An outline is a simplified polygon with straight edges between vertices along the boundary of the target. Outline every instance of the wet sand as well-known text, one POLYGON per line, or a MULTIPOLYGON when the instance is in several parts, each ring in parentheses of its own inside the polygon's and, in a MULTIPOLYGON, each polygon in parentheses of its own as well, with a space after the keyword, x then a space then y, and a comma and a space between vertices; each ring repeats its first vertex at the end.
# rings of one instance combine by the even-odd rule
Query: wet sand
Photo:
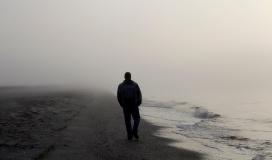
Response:
POLYGON ((0 160, 7 160, 14 159, 27 160, 31 159, 38 160, 53 159, 60 160, 73 160, 78 159, 85 160, 109 160, 125 160, 129 159, 134 160, 200 160, 205 156, 197 152, 180 148, 176 148, 169 145, 173 140, 156 136, 153 134, 162 128, 155 126, 141 119, 140 130, 140 140, 130 142, 126 140, 126 135, 122 111, 116 100, 114 95, 97 91, 92 92, 69 90, 48 90, 17 88, 0 88, 0 160))

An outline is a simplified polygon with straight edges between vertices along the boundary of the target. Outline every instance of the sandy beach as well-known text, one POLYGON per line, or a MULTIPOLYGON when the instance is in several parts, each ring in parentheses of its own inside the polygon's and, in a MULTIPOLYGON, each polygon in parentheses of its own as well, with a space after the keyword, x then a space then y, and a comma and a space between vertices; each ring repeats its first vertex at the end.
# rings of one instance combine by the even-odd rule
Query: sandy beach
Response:
POLYGON ((107 93, 96 91, 85 91, 44 89, 34 88, 1 88, 0 95, 0 138, 0 160, 7 160, 15 159, 22 160, 27 160, 31 159, 36 160, 52 159, 61 160, 73 160, 78 159, 85 160, 109 160, 125 160, 129 159, 134 160, 153 160, 157 159, 166 160, 199 160, 204 158, 204 155, 196 152, 180 148, 176 148, 169 145, 173 140, 156 136, 153 134, 162 128, 155 126, 141 119, 140 130, 140 140, 130 142, 126 140, 126 135, 122 111, 114 95, 107 93))

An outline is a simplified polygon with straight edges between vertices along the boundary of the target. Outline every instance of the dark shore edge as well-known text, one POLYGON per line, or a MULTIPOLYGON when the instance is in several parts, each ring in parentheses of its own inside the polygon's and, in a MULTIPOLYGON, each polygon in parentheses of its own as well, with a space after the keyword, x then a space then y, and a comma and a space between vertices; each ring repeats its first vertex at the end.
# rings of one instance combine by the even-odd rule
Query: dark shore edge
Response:
MULTIPOLYGON (((162 129, 162 127, 153 125, 142 118, 139 131, 141 138, 139 142, 127 142, 126 137, 125 128, 123 120, 122 110, 117 102, 114 94, 96 91, 95 92, 86 90, 82 91, 73 89, 62 89, 61 91, 55 90, 49 92, 45 89, 41 92, 39 92, 40 95, 51 96, 69 93, 69 96, 76 96, 79 101, 81 101, 81 106, 84 102, 86 104, 75 117, 67 122, 67 126, 60 131, 56 132, 52 138, 48 137, 50 144, 45 148, 37 153, 29 155, 29 158, 37 160, 46 159, 102 159, 121 160, 125 159, 138 160, 200 160, 206 156, 201 153, 171 146, 168 144, 175 142, 175 141, 169 138, 158 137, 154 135, 157 132, 162 129)), ((39 89, 34 89, 19 88, 20 92, 16 92, 16 88, 12 88, 13 91, 9 93, 9 98, 14 94, 18 97, 27 97, 34 100, 39 89), (26 89, 28 94, 24 94, 26 89)), ((3 150, 4 145, 0 146, 1 152, 6 151, 5 155, 13 153, 7 152, 10 150, 3 150)), ((0 98, 3 99, 3 95, 1 92, 0 98)), ((4 159, 0 154, 0 159, 6 160, 4 159)), ((10 89, 5 89, 6 91, 10 89)))

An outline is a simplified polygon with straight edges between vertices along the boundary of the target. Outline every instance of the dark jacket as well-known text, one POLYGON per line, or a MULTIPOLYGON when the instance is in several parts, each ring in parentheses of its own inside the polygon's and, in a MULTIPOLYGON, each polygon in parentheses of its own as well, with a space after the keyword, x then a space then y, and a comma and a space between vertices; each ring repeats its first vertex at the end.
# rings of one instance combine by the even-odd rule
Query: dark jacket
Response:
POLYGON ((137 83, 131 80, 124 80, 118 87, 117 96, 119 104, 123 107, 137 107, 141 105, 142 101, 142 96, 141 91, 137 83))

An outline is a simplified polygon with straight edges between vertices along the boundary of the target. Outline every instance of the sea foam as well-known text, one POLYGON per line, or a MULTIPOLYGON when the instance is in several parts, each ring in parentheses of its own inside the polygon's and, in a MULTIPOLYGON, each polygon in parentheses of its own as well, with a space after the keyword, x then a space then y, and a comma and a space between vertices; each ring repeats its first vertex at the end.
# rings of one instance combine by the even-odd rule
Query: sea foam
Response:
POLYGON ((193 112, 194 117, 204 119, 215 118, 220 117, 220 115, 209 111, 207 109, 199 107, 193 107, 194 109, 194 114, 193 112))

